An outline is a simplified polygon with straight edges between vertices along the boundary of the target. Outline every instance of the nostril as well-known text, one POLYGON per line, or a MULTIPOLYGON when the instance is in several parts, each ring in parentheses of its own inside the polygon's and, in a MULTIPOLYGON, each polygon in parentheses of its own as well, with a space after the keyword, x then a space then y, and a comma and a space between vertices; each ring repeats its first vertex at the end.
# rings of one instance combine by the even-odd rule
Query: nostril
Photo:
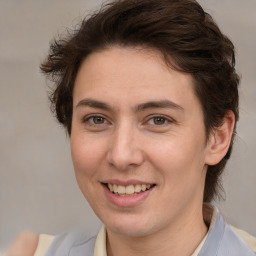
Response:
POLYGON ((139 151, 141 150, 133 150, 129 149, 131 150, 121 151, 122 150, 118 151, 114 150, 109 151, 107 156, 107 160, 110 165, 115 167, 118 170, 125 170, 132 166, 139 166, 143 163, 144 159, 143 153, 139 151))

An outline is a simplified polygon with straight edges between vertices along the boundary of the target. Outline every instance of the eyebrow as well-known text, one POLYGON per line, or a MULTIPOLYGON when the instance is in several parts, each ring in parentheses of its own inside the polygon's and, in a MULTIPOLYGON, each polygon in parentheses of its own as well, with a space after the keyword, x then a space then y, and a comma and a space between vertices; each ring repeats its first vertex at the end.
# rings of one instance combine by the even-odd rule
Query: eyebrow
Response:
MULTIPOLYGON (((175 109, 179 110, 184 111, 183 107, 169 100, 160 100, 158 101, 151 101, 137 105, 135 108, 136 112, 140 112, 144 111, 148 109, 157 108, 164 108, 175 109)), ((113 111, 113 108, 108 104, 104 102, 96 100, 91 99, 87 98, 89 99, 84 99, 80 101, 79 102, 76 106, 76 108, 83 106, 89 106, 89 107, 101 109, 109 111, 113 111)))
POLYGON ((80 107, 81 106, 89 106, 89 107, 101 109, 106 110, 112 110, 111 106, 109 104, 99 101, 91 99, 84 99, 80 101, 79 102, 76 106, 76 108, 80 107))
POLYGON ((141 104, 139 104, 136 108, 136 109, 138 112, 148 110, 146 109, 159 108, 164 108, 175 109, 179 110, 184 111, 183 107, 169 100, 162 100, 158 101, 152 101, 141 104))

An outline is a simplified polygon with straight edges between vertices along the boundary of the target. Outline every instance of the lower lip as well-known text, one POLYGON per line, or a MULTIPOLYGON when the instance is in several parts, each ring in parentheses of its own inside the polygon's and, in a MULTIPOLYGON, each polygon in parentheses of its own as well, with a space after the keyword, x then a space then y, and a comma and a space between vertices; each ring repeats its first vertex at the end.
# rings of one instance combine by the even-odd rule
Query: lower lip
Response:
POLYGON ((146 200, 146 199, 154 189, 156 187, 154 186, 148 190, 145 191, 131 196, 119 196, 111 192, 106 186, 102 184, 103 187, 106 195, 110 202, 115 205, 119 207, 131 207, 136 206, 140 204, 146 200))

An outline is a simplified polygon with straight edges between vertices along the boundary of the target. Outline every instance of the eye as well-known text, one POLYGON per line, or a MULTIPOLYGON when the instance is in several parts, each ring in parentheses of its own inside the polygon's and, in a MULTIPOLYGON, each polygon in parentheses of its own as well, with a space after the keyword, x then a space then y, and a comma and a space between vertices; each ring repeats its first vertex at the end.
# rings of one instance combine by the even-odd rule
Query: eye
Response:
POLYGON ((106 120, 104 120, 106 119, 100 116, 94 116, 92 117, 91 117, 87 120, 90 122, 97 125, 98 123, 98 125, 103 124, 104 124, 106 120))
POLYGON ((109 122, 106 120, 107 119, 99 115, 91 115, 86 117, 82 120, 84 124, 85 123, 86 123, 91 126, 99 126, 107 124, 109 122))
POLYGON ((148 124, 152 125, 156 125, 159 126, 167 124, 169 122, 170 122, 167 118, 160 116, 157 116, 150 118, 148 122, 148 124))

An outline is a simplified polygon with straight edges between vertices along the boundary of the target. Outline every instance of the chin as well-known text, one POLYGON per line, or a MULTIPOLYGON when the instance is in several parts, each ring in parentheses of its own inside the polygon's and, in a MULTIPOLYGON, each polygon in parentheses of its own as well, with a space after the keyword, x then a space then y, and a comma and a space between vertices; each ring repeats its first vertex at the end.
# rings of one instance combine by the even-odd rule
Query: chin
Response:
POLYGON ((152 220, 150 221, 146 221, 145 217, 139 216, 141 217, 135 218, 133 217, 135 216, 129 216, 126 218, 119 217, 112 218, 112 220, 109 219, 105 221, 103 219, 103 222, 108 230, 116 234, 118 234, 122 236, 133 237, 142 237, 148 235, 152 233, 154 229, 152 226, 152 220), (150 222, 151 224, 150 226, 149 224, 150 222))
POLYGON ((138 237, 137 238, 146 236, 151 234, 150 230, 144 227, 139 227, 124 225, 126 226, 119 227, 121 226, 113 226, 109 227, 108 225, 107 229, 116 234, 127 237, 134 238, 138 237))

